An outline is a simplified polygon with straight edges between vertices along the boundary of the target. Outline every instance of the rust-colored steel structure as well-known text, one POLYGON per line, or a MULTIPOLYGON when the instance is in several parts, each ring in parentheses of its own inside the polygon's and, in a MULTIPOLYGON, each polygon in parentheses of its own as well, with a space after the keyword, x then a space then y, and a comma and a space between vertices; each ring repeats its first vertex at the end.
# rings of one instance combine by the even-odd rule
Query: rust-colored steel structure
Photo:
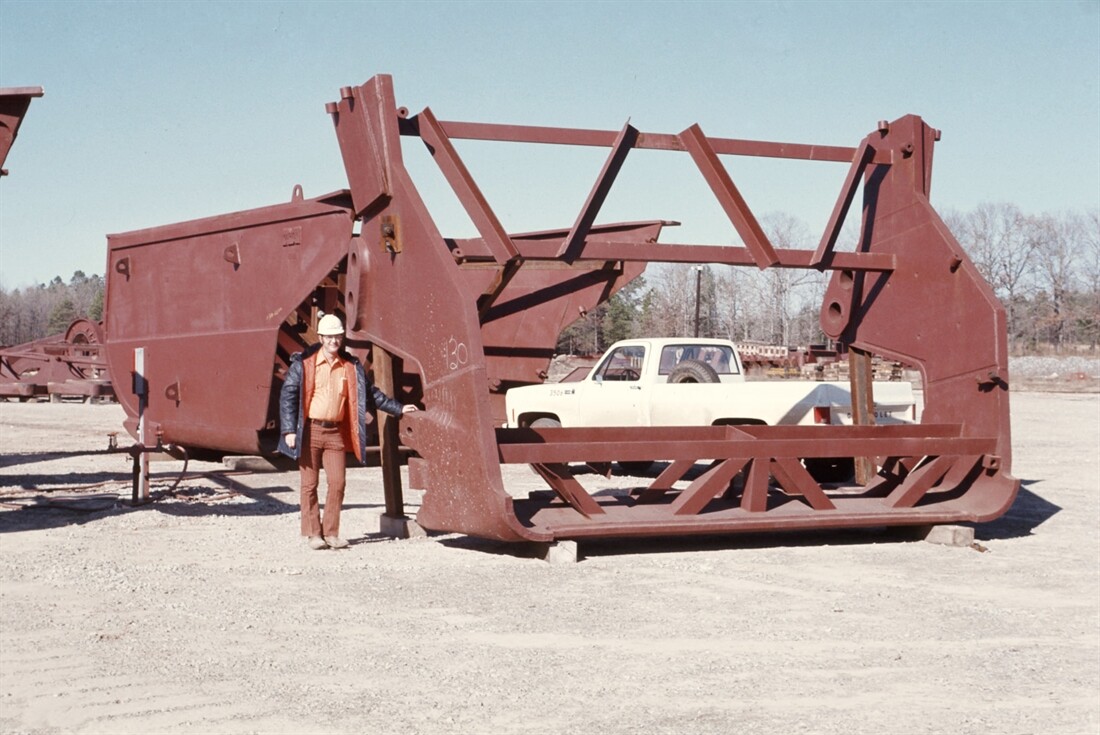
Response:
MULTIPOLYGON (((78 319, 71 324, 66 332, 16 346, 0 346, 0 399, 11 398, 25 400, 48 395, 52 400, 66 396, 107 397, 113 394, 112 384, 106 373, 106 364, 100 352, 102 332, 99 324, 85 319, 78 319)), ((15 88, 0 88, 0 177, 9 173, 3 166, 32 100, 44 95, 42 87, 19 87, 15 88)))
POLYGON ((71 323, 66 332, 23 344, 0 349, 0 398, 13 398, 23 401, 47 396, 53 401, 64 397, 107 398, 114 396, 113 384, 107 373, 107 366, 103 352, 102 324, 86 319, 77 319, 71 323))
MULTIPOLYGON (((935 131, 914 115, 881 124, 854 148, 711 138, 696 124, 674 134, 644 133, 627 124, 614 131, 442 121, 428 107, 413 116, 396 104, 391 78, 383 75, 342 91, 329 106, 350 188, 308 200, 297 189, 288 203, 109 237, 105 347, 113 376, 130 373, 135 349, 142 348, 148 391, 143 444, 157 440, 216 453, 272 452, 276 442, 277 394, 289 355, 311 341, 318 309, 346 316, 350 346, 370 358, 401 398, 424 406, 388 436, 387 512, 401 513, 393 441, 405 447, 412 481, 426 491, 416 520, 422 527, 513 542, 986 521, 1008 510, 1019 484, 1011 475, 1006 339, 1003 309, 928 200, 935 131), (542 380, 561 328, 615 293, 653 261, 824 270, 832 274, 820 317, 824 331, 862 356, 876 355, 917 367, 923 376, 924 408, 919 424, 874 426, 872 411, 856 425, 565 429, 503 429, 503 395, 510 387, 542 380), (459 139, 605 148, 607 157, 574 221, 556 231, 508 234, 456 149, 459 139), (745 244, 732 246, 659 242, 664 220, 597 225, 598 214, 629 154, 638 148, 688 154, 745 244), (816 250, 774 247, 723 162, 724 156, 758 156, 838 162, 848 168, 831 217, 816 250), (479 237, 457 240, 442 235, 403 162, 401 137, 420 138, 477 230, 479 237), (666 460, 664 471, 622 495, 594 494, 584 487, 577 463, 666 460), (812 480, 801 459, 862 458, 869 470, 862 485, 838 488, 812 480), (532 464, 550 490, 514 498, 503 485, 501 466, 510 463, 532 464), (862 186, 862 233, 854 252, 835 249, 838 234, 862 186)), ((119 389, 131 432, 137 428, 138 399, 119 389)), ((857 396, 865 376, 852 377, 857 396)))
POLYGON ((43 96, 44 92, 41 87, 20 87, 16 88, 0 88, 0 176, 8 175, 8 171, 2 168, 17 135, 22 122, 27 112, 32 99, 43 96))

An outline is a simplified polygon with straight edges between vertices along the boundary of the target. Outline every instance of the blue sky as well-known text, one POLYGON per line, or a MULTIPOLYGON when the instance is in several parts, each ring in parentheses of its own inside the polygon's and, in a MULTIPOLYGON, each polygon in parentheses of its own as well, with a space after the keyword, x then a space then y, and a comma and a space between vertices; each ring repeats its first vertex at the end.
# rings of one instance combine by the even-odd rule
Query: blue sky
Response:
MULTIPOLYGON (((903 3, 331 2, 290 3, 24 2, 0 0, 0 87, 42 86, 5 165, 12 173, 0 182, 0 285, 11 289, 82 271, 104 273, 107 234, 284 202, 298 183, 310 197, 347 186, 326 103, 377 73, 393 74, 398 104, 417 112, 429 105, 440 119, 619 129, 627 119, 642 132, 677 133, 697 122, 710 136, 854 146, 881 120, 916 113, 944 133, 936 152, 931 200, 939 210, 967 210, 982 202, 1011 202, 1030 213, 1100 207, 1100 2, 903 3)), ((458 147, 507 228, 518 231, 571 226, 606 153, 459 142, 458 147)), ((736 239, 685 154, 633 154, 599 221, 662 218, 685 222, 664 240, 727 243, 736 239)), ((846 171, 845 165, 723 158, 755 213, 786 212, 801 219, 815 237, 824 225, 846 171)), ((422 150, 405 153, 446 235, 475 234, 422 150)))

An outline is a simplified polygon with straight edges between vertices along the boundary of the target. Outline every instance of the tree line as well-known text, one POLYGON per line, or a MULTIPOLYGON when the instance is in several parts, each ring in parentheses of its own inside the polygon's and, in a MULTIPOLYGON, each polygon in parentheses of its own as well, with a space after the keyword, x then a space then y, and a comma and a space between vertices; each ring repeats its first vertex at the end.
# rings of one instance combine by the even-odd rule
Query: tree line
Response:
POLYGON ((0 345, 15 345, 39 339, 43 337, 65 332, 72 321, 78 318, 88 318, 95 321, 102 320, 104 299, 104 279, 98 275, 87 276, 82 270, 76 270, 67 284, 57 275, 49 283, 8 291, 0 286, 0 345))
MULTIPOLYGON (((1013 354, 1044 354, 1086 350, 1095 355, 1100 337, 1100 210, 1028 215, 1014 205, 986 203, 968 212, 947 211, 942 217, 1005 307, 1009 346, 1013 354)), ((813 270, 744 268, 716 265, 667 264, 652 266, 612 298, 561 333, 559 352, 598 354, 615 341, 633 336, 702 336, 798 347, 828 343, 818 321, 829 274, 813 270)), ((800 220, 784 213, 763 217, 760 223, 775 247, 813 249, 817 239, 800 220)), ((850 228, 841 236, 851 250, 859 233, 850 228)))
MULTIPOLYGON (((1100 210, 1028 215, 1012 204, 982 204, 968 212, 947 211, 942 217, 1005 307, 1010 348, 1014 354, 1057 353, 1084 349, 1095 354, 1100 338, 1100 210)), ((716 265, 654 264, 609 300, 566 329, 559 338, 558 352, 598 354, 616 340, 634 336, 701 336, 793 346, 826 343, 818 318, 828 275, 814 270, 740 268, 716 265)), ((0 286, 0 345, 13 345, 64 332, 73 318, 103 319, 104 278, 77 270, 66 284, 59 275, 46 284, 8 291, 0 286)), ((761 223, 775 247, 812 249, 817 241, 807 226, 795 217, 781 213, 764 217, 761 223)), ((849 229, 844 235, 850 249, 859 233, 849 229)))

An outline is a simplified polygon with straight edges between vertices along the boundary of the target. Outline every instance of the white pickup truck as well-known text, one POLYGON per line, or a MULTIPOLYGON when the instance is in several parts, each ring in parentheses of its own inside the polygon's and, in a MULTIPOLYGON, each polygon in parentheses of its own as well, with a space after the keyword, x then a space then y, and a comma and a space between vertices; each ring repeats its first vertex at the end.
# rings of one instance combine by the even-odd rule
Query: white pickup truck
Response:
MULTIPOLYGON (((809 424, 851 424, 851 395, 848 383, 788 380, 746 382, 739 354, 731 341, 695 338, 628 339, 613 344, 584 379, 528 386, 511 389, 506 395, 507 427, 683 426, 755 424, 778 425, 809 424)), ((914 421, 915 401, 911 384, 907 381, 891 382, 873 382, 874 415, 876 424, 907 423, 914 421)))

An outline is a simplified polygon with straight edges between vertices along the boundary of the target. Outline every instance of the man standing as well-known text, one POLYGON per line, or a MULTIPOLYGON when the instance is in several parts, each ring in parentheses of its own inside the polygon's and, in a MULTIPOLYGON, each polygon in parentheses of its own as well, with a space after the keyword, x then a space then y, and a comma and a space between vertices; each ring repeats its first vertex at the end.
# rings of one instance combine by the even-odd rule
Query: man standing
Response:
POLYGON ((348 547, 348 542, 339 536, 340 514, 345 489, 346 453, 351 450, 362 463, 366 448, 366 413, 377 408, 396 417, 418 410, 416 406, 402 404, 384 393, 368 381, 361 362, 343 349, 344 328, 338 316, 327 314, 321 317, 317 330, 320 343, 292 356, 280 396, 280 414, 281 432, 279 451, 299 461, 301 488, 301 532, 313 550, 348 547), (319 470, 324 467, 328 488, 322 522, 318 498, 319 470))

